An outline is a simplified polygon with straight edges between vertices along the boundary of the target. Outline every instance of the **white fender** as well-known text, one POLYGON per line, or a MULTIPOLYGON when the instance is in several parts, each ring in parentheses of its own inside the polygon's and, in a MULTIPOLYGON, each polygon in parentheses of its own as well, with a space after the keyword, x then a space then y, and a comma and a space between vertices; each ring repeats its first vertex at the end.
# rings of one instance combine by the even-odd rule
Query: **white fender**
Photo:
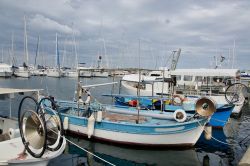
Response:
POLYGON ((95 119, 93 113, 88 119, 87 131, 88 137, 89 138, 93 135, 94 131, 94 129, 95 119))
POLYGON ((83 104, 84 103, 82 99, 83 98, 79 98, 78 102, 79 104, 83 104))
POLYGON ((10 138, 10 139, 14 139, 15 138, 20 137, 20 133, 19 129, 15 129, 11 128, 8 130, 8 134, 10 138))
POLYGON ((187 115, 185 111, 182 109, 177 109, 174 113, 173 115, 174 119, 178 122, 183 122, 187 119, 187 115))
POLYGON ((212 136, 212 126, 205 126, 204 131, 205 129, 205 139, 207 140, 211 140, 212 136))
POLYGON ((91 97, 88 95, 86 100, 85 103, 85 104, 89 104, 90 102, 91 97))
POLYGON ((99 122, 103 121, 102 120, 102 111, 97 111, 97 117, 96 121, 99 122))
POLYGON ((64 130, 68 130, 69 125, 69 121, 68 117, 65 117, 63 123, 63 128, 64 130))

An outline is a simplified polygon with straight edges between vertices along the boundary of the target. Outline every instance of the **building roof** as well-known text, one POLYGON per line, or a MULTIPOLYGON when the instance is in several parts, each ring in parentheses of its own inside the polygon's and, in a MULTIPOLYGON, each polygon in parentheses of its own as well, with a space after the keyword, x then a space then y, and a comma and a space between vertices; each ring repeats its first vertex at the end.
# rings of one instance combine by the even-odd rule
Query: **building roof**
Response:
POLYGON ((172 76, 173 75, 182 75, 199 76, 216 77, 236 77, 240 76, 240 70, 238 69, 177 69, 175 70, 170 72, 172 76))

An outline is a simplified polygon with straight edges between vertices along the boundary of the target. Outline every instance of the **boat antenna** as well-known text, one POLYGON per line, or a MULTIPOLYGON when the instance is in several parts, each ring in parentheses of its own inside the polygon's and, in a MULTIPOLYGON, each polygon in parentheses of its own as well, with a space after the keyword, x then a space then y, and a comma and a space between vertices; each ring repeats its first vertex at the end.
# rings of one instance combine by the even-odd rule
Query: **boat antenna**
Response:
MULTIPOLYGON (((162 83, 161 96, 161 112, 165 111, 163 110, 164 106, 162 105, 164 105, 163 94, 164 88, 165 74, 165 70, 164 67, 162 71, 163 77, 162 83)), ((154 85, 154 84, 153 83, 153 85, 154 85)))
POLYGON ((26 63, 26 65, 30 65, 28 64, 29 62, 28 47, 27 35, 26 22, 26 17, 24 14, 24 52, 26 63))
POLYGON ((138 66, 139 78, 137 90, 137 98, 138 96, 137 103, 137 119, 136 123, 139 123, 139 117, 140 105, 139 101, 140 97, 140 87, 141 83, 140 85, 141 79, 141 73, 140 58, 140 38, 139 40, 139 44, 138 55, 139 59, 138 63, 139 61, 138 66))

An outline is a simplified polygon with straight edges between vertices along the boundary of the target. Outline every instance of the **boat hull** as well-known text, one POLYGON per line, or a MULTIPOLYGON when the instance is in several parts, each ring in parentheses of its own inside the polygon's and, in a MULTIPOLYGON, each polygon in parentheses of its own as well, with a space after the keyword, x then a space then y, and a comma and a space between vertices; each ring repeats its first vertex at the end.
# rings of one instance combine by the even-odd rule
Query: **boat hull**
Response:
POLYGON ((6 71, 4 72, 0 72, 0 77, 6 77, 4 78, 11 77, 12 76, 12 72, 8 72, 6 71))
MULTIPOLYGON (((177 125, 159 125, 153 126, 155 125, 131 124, 117 123, 104 120, 100 122, 95 122, 94 128, 94 132, 91 138, 97 139, 102 141, 115 143, 128 145, 147 146, 145 147, 154 146, 167 146, 171 147, 186 146, 190 147, 194 145, 197 141, 204 130, 204 126, 207 121, 206 118, 202 120, 197 120, 196 122, 184 123, 180 123, 177 125)), ((78 135, 87 136, 88 132, 88 119, 83 117, 74 116, 62 113, 60 114, 63 120, 66 116, 69 120, 69 124, 68 129, 71 133, 74 133, 78 135)))
POLYGON ((15 71, 14 74, 16 77, 29 78, 31 75, 32 74, 28 71, 15 71))
POLYGON ((59 78, 63 76, 62 71, 58 70, 48 70, 47 72, 47 76, 50 77, 52 77, 59 78))
POLYGON ((108 72, 97 71, 93 71, 92 74, 93 77, 105 77, 105 78, 109 76, 108 72))

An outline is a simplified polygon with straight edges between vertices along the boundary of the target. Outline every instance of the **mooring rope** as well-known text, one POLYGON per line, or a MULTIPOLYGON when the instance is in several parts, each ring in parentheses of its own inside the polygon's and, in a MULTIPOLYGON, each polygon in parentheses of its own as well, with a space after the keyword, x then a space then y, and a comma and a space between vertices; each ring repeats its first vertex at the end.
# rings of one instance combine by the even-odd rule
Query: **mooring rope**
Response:
MULTIPOLYGON (((97 158, 110 165, 115 166, 116 166, 116 165, 100 157, 89 151, 84 148, 83 148, 75 143, 71 141, 64 136, 61 135, 59 136, 65 138, 66 141, 72 144, 82 150, 85 151, 85 152, 90 154, 91 155, 92 155, 97 158)), ((54 131, 55 130, 50 129, 48 129, 56 134, 59 134, 54 131)))
MULTIPOLYGON (((238 144, 232 144, 222 141, 219 140, 212 136, 212 135, 211 133, 211 138, 218 142, 223 144, 232 146, 236 146, 238 144)), ((208 134, 209 134, 208 131, 207 132, 204 126, 204 131, 208 134)), ((198 120, 198 124, 202 127, 203 127, 200 123, 198 120)))
POLYGON ((86 153, 90 153, 88 154, 92 155, 97 158, 110 165, 115 166, 117 166, 115 164, 111 163, 108 161, 100 157, 89 151, 84 148, 81 147, 75 143, 71 141, 65 137, 64 137, 66 140, 67 141, 80 149, 86 152, 86 153))

